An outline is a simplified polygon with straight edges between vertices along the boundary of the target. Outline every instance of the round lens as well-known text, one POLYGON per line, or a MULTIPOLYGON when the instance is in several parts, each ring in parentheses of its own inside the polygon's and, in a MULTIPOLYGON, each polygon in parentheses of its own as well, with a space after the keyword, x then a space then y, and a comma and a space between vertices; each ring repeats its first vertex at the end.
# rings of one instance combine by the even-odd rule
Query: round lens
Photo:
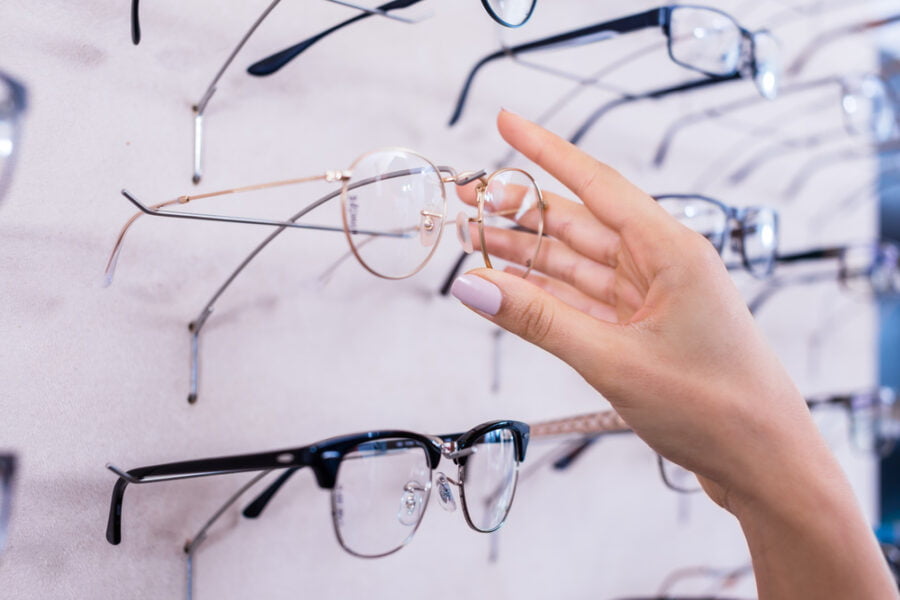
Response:
POLYGON ((536 4, 536 0, 483 0, 484 4, 492 18, 500 24, 509 27, 517 27, 523 25, 530 17, 536 4))
POLYGON ((15 91, 9 83, 0 77, 0 201, 2 201, 5 190, 9 182, 17 141, 18 118, 15 91))
POLYGON ((478 227, 477 219, 470 219, 468 225, 468 236, 461 234, 461 240, 471 239, 475 248, 483 251, 487 265, 496 269, 511 269, 525 276, 532 268, 539 252, 542 239, 543 223, 543 202, 540 190, 532 178, 525 172, 515 169, 504 169, 492 175, 481 189, 483 228, 478 227))
POLYGON ((516 441, 512 430, 503 428, 492 431, 477 439, 471 447, 472 453, 467 456, 465 464, 460 468, 461 494, 467 519, 472 527, 483 532, 490 532, 500 527, 506 518, 515 493, 518 466, 516 441))
POLYGON ((427 504, 431 487, 431 474, 425 449, 418 441, 398 438, 373 441, 360 444, 345 454, 339 466, 335 486, 332 491, 332 510, 335 529, 341 545, 350 553, 364 557, 377 557, 392 553, 407 543, 416 531, 427 504))
POLYGON ((774 210, 766 208, 748 208, 742 221, 742 238, 744 259, 749 272, 756 277, 763 278, 771 274, 778 248, 779 235, 777 214, 774 210))
POLYGON ((672 59, 683 66, 707 74, 717 76, 726 76, 736 73, 740 64, 742 41, 741 31, 735 21, 727 15, 715 10, 698 7, 674 7, 670 13, 669 34, 669 46, 672 59))
POLYGON ((702 488, 695 474, 688 470, 658 455, 658 464, 661 476, 667 487, 680 493, 693 493, 701 491, 702 488))
POLYGON ((377 151, 363 156, 351 168, 351 178, 345 182, 342 191, 342 206, 344 223, 352 250, 364 267, 374 274, 388 279, 398 279, 410 276, 422 268, 433 253, 440 238, 446 215, 446 204, 443 184, 437 168, 424 158, 409 151, 397 149, 377 151))
POLYGON ((777 96, 781 75, 781 57, 779 45, 775 37, 767 31, 760 31, 753 34, 754 70, 754 81, 760 95, 767 99, 773 99, 777 96))
POLYGON ((656 201, 671 215, 688 228, 706 237, 713 245, 717 251, 721 253, 725 242, 728 224, 728 219, 726 211, 723 206, 712 200, 700 197, 688 196, 658 196, 656 201))
POLYGON ((857 79, 852 79, 845 81, 841 105, 845 116, 845 123, 849 133, 856 135, 870 136, 877 141, 884 141, 893 137, 896 132, 896 115, 887 88, 881 79, 871 74, 857 79))

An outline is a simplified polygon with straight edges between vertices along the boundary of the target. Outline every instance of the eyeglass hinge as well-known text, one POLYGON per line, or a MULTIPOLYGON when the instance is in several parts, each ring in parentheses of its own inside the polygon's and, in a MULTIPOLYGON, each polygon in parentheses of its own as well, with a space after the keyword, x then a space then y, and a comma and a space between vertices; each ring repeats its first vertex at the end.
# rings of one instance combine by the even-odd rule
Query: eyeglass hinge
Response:
POLYGON ((351 176, 351 172, 348 170, 330 170, 325 172, 325 180, 329 182, 342 181, 349 180, 351 176))

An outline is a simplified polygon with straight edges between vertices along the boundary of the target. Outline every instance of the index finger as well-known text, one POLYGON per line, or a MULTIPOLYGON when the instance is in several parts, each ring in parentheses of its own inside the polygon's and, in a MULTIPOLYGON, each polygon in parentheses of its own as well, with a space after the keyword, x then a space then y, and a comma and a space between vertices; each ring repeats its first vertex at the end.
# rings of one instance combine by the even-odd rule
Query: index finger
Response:
POLYGON ((598 219, 615 231, 621 231, 629 221, 660 218, 660 209, 651 197, 633 185, 612 168, 598 161, 567 141, 531 122, 503 109, 498 116, 498 129, 502 136, 510 145, 544 169, 579 197, 598 219))

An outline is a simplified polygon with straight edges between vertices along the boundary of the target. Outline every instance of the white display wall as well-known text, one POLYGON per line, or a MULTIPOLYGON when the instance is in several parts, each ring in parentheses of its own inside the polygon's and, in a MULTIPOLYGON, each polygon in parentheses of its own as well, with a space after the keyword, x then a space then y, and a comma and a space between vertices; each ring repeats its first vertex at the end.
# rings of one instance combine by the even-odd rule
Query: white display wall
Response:
MULTIPOLYGON (((355 14, 323 0, 283 1, 255 33, 222 80, 207 110, 205 178, 197 188, 191 184, 192 106, 236 42, 268 2, 143 2, 143 42, 135 48, 129 40, 128 2, 6 2, 0 5, 0 68, 26 83, 30 97, 18 170, 0 214, 0 447, 18 452, 20 464, 9 544, 0 560, 2 598, 179 598, 185 595, 185 542, 248 476, 219 477, 128 487, 121 546, 110 546, 103 535, 115 476, 106 469, 300 446, 338 434, 393 428, 435 433, 461 431, 489 419, 510 418, 531 422, 603 409, 606 403, 565 364, 509 335, 500 340, 499 390, 492 390, 496 350, 493 326, 437 291, 460 250, 450 234, 422 273, 405 281, 379 280, 348 259, 324 285, 318 276, 348 251, 341 234, 290 230, 267 249, 220 299, 203 332, 199 401, 188 405, 190 322, 226 276, 268 231, 258 227, 141 217, 128 235, 112 286, 103 287, 103 268, 121 226, 135 211, 118 192, 125 186, 145 202, 345 168, 360 154, 382 146, 403 146, 461 170, 491 167, 507 151, 493 124, 500 106, 535 119, 577 84, 506 60, 487 66, 476 80, 462 121, 451 129, 446 124, 468 68, 503 42, 516 43, 649 8, 652 2, 540 1, 531 23, 516 31, 499 31, 476 0, 428 0, 416 11, 433 15, 415 26, 373 17, 326 38, 273 77, 256 79, 242 72, 248 64, 355 14)), ((680 497, 662 486, 652 452, 632 435, 604 438, 565 473, 542 467, 522 480, 508 522, 494 541, 499 556, 489 562, 490 536, 470 531, 462 517, 432 506, 410 546, 385 559, 359 560, 341 550, 332 531, 329 498, 308 472, 298 472, 258 521, 243 520, 239 503, 227 512, 197 552, 195 598, 388 598, 409 594, 434 598, 608 598, 653 593, 668 573, 687 566, 739 567, 750 559, 737 522, 702 496, 680 497)), ((797 152, 774 158, 739 186, 726 185, 724 159, 734 168, 777 135, 804 135, 841 127, 838 93, 831 108, 808 114, 790 97, 719 123, 700 124, 678 137, 665 170, 654 170, 649 161, 664 128, 680 114, 755 94, 750 80, 622 108, 599 123, 581 145, 652 192, 704 192, 736 206, 760 204, 780 207, 784 250, 872 239, 876 206, 864 197, 852 210, 826 211, 874 177, 874 161, 857 160, 818 172, 796 198, 782 195, 793 175, 815 153, 797 152), (769 123, 776 134, 745 132, 769 123)), ((804 393, 839 392, 875 384, 875 325, 871 307, 826 284, 779 292, 758 318, 804 393)), ((694 78, 668 61, 659 31, 649 30, 596 44, 534 56, 540 63, 586 76, 644 46, 660 46, 603 81, 633 93, 694 78)), ((785 18, 787 1, 713 2, 753 30, 771 23, 788 60, 821 31, 896 10, 897 2, 848 2, 785 18)), ((875 460, 849 448, 845 416, 836 411, 816 415, 875 523, 875 460)), ((817 53, 801 79, 875 68, 873 39, 856 35, 817 53)), ((611 93, 587 88, 546 124, 565 136, 611 93)), ((264 212, 281 219, 320 194, 317 185, 264 212)), ((545 174, 529 165, 545 189, 567 193, 545 174)), ((524 469, 554 446, 534 443, 524 469)), ((736 273, 749 299, 762 285, 736 273)), ((256 214, 236 200, 216 207, 256 214)), ((858 147, 848 136, 830 148, 858 147)), ((752 580, 733 592, 753 595, 752 580)))

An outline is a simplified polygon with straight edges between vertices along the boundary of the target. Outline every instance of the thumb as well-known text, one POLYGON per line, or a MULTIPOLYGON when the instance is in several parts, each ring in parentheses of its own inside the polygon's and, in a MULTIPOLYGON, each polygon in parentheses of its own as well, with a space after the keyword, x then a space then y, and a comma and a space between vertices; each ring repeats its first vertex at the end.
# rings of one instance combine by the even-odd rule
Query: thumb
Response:
POLYGON ((600 378, 625 357, 626 331, 619 325, 602 321, 572 307, 551 294, 519 276, 493 269, 477 269, 458 277, 451 286, 451 294, 467 306, 501 327, 557 356, 581 373, 589 381, 600 378))

